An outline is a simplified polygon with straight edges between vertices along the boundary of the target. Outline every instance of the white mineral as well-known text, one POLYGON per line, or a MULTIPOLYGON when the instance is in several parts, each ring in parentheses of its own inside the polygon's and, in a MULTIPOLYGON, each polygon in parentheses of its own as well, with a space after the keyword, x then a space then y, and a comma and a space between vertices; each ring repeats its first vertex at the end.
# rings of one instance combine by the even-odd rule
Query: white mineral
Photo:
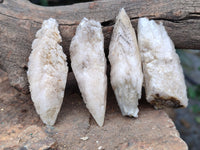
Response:
POLYGON ((73 38, 70 47, 71 65, 80 90, 82 94, 83 99, 87 107, 99 126, 103 125, 105 113, 106 106, 107 88, 106 65, 106 60, 104 52, 104 40, 102 31, 100 23, 93 20, 89 20, 84 18, 80 23, 76 30, 76 34, 73 38))
POLYGON ((109 48, 109 59, 111 66, 111 84, 113 89, 120 108, 123 115, 131 116, 136 117, 138 116, 139 109, 138 108, 138 101, 141 97, 141 93, 143 80, 143 76, 141 64, 141 60, 136 37, 134 29, 131 24, 130 20, 126 13, 124 9, 121 9, 117 17, 112 36, 111 41, 109 48))
POLYGON ((146 18, 140 18, 138 25, 138 41, 142 59, 143 65, 144 76, 145 84, 146 97, 147 101, 155 105, 155 108, 160 108, 165 106, 172 107, 178 107, 182 106, 187 107, 188 101, 185 84, 184 77, 182 69, 178 55, 176 54, 174 45, 161 22, 159 25, 152 20, 150 21, 146 18))
POLYGON ((36 38, 32 44, 32 51, 29 58, 27 76, 28 74, 28 79, 30 86, 31 97, 34 103, 37 112, 44 123, 48 125, 54 125, 55 122, 63 101, 65 87, 67 78, 68 68, 66 60, 66 56, 63 52, 62 47, 58 44, 62 41, 58 28, 58 24, 55 19, 50 18, 50 19, 44 21, 40 30, 36 34, 36 38))

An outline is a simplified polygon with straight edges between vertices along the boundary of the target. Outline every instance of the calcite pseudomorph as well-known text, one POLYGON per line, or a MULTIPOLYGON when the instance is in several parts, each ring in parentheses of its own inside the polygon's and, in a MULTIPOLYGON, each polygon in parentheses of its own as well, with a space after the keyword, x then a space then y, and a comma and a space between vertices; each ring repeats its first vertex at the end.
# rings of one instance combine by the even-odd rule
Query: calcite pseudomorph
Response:
POLYGON ((188 104, 188 100, 186 91, 186 87, 183 73, 179 58, 175 51, 174 45, 172 41, 168 35, 163 25, 155 23, 152 19, 150 22, 147 18, 140 18, 138 24, 138 41, 142 60, 145 84, 146 97, 147 101, 154 105, 156 109, 157 108, 161 108, 165 106, 170 107, 179 107, 184 106, 185 108, 188 104))
POLYGON ((105 111, 106 109, 107 88, 106 65, 106 60, 104 52, 104 40, 101 25, 100 23, 93 20, 89 20, 84 17, 77 28, 76 33, 72 40, 70 47, 71 66, 73 71, 83 98, 87 108, 94 118, 99 126, 102 126, 104 122, 105 111))
POLYGON ((126 13, 124 9, 122 8, 119 13, 117 17, 112 36, 111 41, 109 48, 109 59, 111 66, 111 84, 113 89, 120 108, 123 115, 137 117, 139 112, 138 105, 138 101, 141 97, 141 93, 143 80, 143 76, 141 64, 141 60, 136 37, 135 32, 132 26, 129 18, 126 13))
POLYGON ((64 93, 67 77, 68 72, 68 68, 66 60, 66 56, 63 52, 62 48, 59 44, 62 40, 58 28, 58 24, 55 19, 50 18, 50 19, 44 21, 40 30, 36 34, 36 38, 32 44, 32 51, 29 58, 27 76, 28 74, 28 79, 30 86, 31 97, 34 104, 36 110, 43 122, 48 125, 54 125, 55 122, 63 101, 64 93))

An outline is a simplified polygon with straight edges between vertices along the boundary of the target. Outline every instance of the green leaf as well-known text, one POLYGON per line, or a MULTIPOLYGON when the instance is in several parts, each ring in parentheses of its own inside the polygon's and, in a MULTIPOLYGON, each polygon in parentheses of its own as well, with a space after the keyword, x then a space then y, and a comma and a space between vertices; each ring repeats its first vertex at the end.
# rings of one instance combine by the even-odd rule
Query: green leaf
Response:
POLYGON ((176 51, 179 56, 181 63, 184 69, 186 69, 186 68, 192 71, 193 69, 193 64, 191 60, 190 59, 187 54, 189 52, 185 52, 184 50, 178 50, 176 51))
POLYGON ((200 65, 198 68, 199 72, 200 70, 200 65))
POLYGON ((196 117, 195 116, 195 121, 200 124, 200 116, 196 117))
POLYGON ((48 0, 40 0, 41 5, 44 6, 48 6, 48 0))
POLYGON ((200 85, 197 85, 196 88, 196 99, 200 100, 200 85))
POLYGON ((197 96, 196 91, 194 87, 188 87, 188 97, 192 99, 195 99, 197 96))
POLYGON ((193 105, 190 107, 193 113, 200 113, 200 106, 197 105, 193 105))

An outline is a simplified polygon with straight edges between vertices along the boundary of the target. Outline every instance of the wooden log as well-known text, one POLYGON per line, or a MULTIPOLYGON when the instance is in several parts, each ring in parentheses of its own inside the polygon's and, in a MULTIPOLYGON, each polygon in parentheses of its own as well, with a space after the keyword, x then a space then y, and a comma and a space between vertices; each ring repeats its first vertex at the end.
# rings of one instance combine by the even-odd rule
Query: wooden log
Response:
POLYGON ((177 48, 182 48, 186 49, 190 48, 195 49, 200 49, 200 1, 194 0, 189 1, 187 0, 154 0, 150 1, 146 0, 102 0, 91 2, 71 5, 52 7, 44 7, 33 4, 27 0, 11 0, 7 1, 3 1, 0 5, 0 68, 8 72, 9 78, 11 85, 25 93, 28 93, 28 87, 26 74, 28 57, 31 51, 31 44, 34 38, 36 32, 41 26, 42 21, 51 17, 56 19, 59 23, 63 41, 62 45, 66 54, 69 56, 69 48, 70 42, 75 33, 76 27, 84 16, 90 19, 94 19, 102 23, 105 39, 105 53, 108 54, 108 47, 115 18, 120 8, 124 7, 128 14, 134 27, 136 30, 137 22, 139 17, 147 17, 158 21, 162 21, 175 44, 177 48))
POLYGON ((163 110, 155 110, 148 104, 144 102, 140 107, 140 114, 138 119, 134 119, 129 117, 123 117, 117 105, 115 97, 110 87, 108 91, 108 103, 106 113, 104 126, 100 128, 95 122, 86 108, 84 103, 79 94, 72 93, 65 96, 63 104, 56 123, 53 128, 48 126, 45 127, 37 114, 29 95, 25 95, 19 92, 12 87, 10 87, 6 73, 0 69, 0 126, 0 150, 36 149, 35 150, 41 149, 72 150, 76 149, 87 150, 95 150, 99 149, 112 150, 116 149, 119 150, 142 150, 146 149, 163 150, 188 150, 186 143, 181 139, 178 132, 175 127, 174 123, 172 121, 163 110), (85 136, 87 140, 82 140, 85 136))

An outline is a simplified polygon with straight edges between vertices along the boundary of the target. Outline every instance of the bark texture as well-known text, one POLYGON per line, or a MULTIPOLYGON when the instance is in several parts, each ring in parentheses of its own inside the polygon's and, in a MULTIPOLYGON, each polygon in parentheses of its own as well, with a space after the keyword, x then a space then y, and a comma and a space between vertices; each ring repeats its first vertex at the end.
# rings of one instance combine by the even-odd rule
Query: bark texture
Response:
MULTIPOLYGON (((95 122, 86 108, 84 103, 79 94, 78 96, 76 89, 73 93, 66 93, 63 104, 56 123, 54 127, 44 126, 38 115, 35 111, 34 107, 29 95, 22 94, 9 85, 7 74, 0 69, 0 127, 0 149, 5 150, 32 149, 39 150, 43 149, 62 150, 75 150, 79 149, 84 150, 95 150, 99 149, 110 150, 175 150, 189 150, 186 144, 179 136, 179 134, 175 127, 174 123, 172 121, 163 110, 155 110, 148 103, 143 103, 140 107, 141 111, 138 119, 135 119, 127 117, 123 117, 117 105, 115 97, 110 87, 108 93, 108 103, 106 111, 105 122, 104 126, 100 128, 95 122), (85 136, 87 140, 82 140, 85 136)), ((71 89, 72 84, 68 84, 66 91, 70 88, 71 89)), ((68 78, 68 82, 76 80, 73 78, 68 78)), ((77 87, 73 85, 73 87, 77 87)))
POLYGON ((90 19, 94 19, 102 23, 105 39, 105 51, 108 55, 108 47, 110 39, 115 18, 120 8, 124 7, 128 14, 135 29, 136 29, 137 23, 139 17, 147 17, 158 21, 162 21, 174 43, 177 48, 185 48, 200 49, 200 0, 190 0, 192 1, 184 0, 155 0, 151 1, 145 0, 99 0, 93 2, 74 4, 74 5, 51 7, 44 7, 35 5, 26 0, 4 0, 0 5, 0 68, 8 72, 9 79, 12 86, 26 93, 28 92, 28 84, 26 74, 28 57, 31 51, 31 44, 34 38, 35 33, 41 26, 42 21, 51 17, 56 19, 60 25, 60 30, 62 35, 63 41, 62 45, 66 54, 69 56, 69 48, 70 42, 75 33, 76 27, 84 16, 90 19))

